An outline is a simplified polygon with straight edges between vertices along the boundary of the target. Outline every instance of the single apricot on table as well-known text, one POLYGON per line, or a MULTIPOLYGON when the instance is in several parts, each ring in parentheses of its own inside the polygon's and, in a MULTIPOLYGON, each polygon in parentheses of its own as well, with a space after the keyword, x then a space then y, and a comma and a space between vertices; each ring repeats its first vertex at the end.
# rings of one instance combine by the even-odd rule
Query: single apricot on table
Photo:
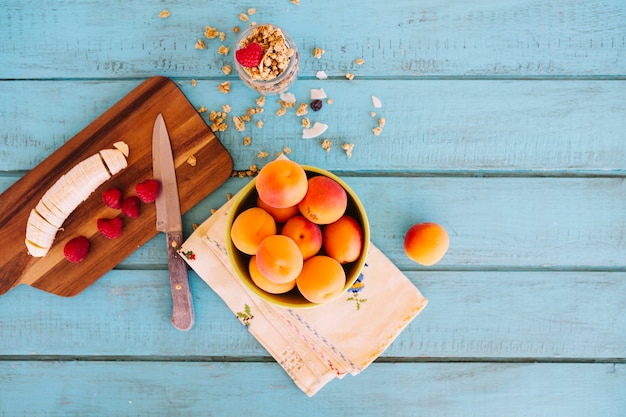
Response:
POLYGON ((269 236, 276 234, 277 230, 276 223, 273 217, 263 209, 256 207, 252 207, 238 214, 233 223, 230 231, 231 239, 235 247, 245 254, 251 255, 255 254, 262 240, 269 236))
POLYGON ((289 282, 281 284, 276 283, 268 279, 262 275, 258 268, 256 261, 256 256, 252 256, 249 262, 249 270, 250 276, 255 285, 261 289, 269 293, 274 294, 282 294, 288 292, 294 288, 296 284, 295 279, 289 282))
POLYGON ((303 216, 314 223, 321 224, 328 224, 336 221, 345 213, 347 206, 347 194, 344 188, 333 179, 321 175, 312 177, 308 181, 308 186, 307 191, 303 199, 298 203, 298 207, 303 216))
POLYGON ((448 234, 444 228, 436 223, 427 222, 413 225, 409 228, 405 235, 404 242, 404 249, 408 257, 414 261, 425 266, 430 266, 435 264, 441 260, 449 248, 449 238, 448 234))
POLYGON ((330 301, 340 295, 343 291, 346 281, 345 271, 339 262, 329 256, 321 255, 317 255, 305 260, 302 271, 296 279, 296 284, 298 289, 304 298, 313 303, 324 303, 330 301))
POLYGON ((277 159, 268 163, 260 170, 256 179, 256 188, 260 199, 261 199, 270 206, 277 208, 284 208, 296 205, 302 200, 306 193, 308 185, 306 172, 302 166, 293 161, 285 159, 277 159))
POLYGON ((300 250, 297 245, 291 238, 281 235, 273 235, 265 238, 260 244, 256 253, 256 264, 261 274, 266 278, 275 283, 282 284, 295 280, 302 270, 303 264, 303 258, 300 250))
POLYGON ((305 260, 317 254, 320 250, 322 246, 323 240, 322 232, 320 226, 310 221, 301 215, 297 215, 286 221, 281 231, 281 234, 289 237, 295 241, 301 252, 304 260, 305 260))
POLYGON ((359 258, 363 249, 363 232, 358 222, 352 216, 344 215, 337 221, 325 226, 323 234, 323 246, 326 254, 337 260, 342 264, 353 262, 359 258))

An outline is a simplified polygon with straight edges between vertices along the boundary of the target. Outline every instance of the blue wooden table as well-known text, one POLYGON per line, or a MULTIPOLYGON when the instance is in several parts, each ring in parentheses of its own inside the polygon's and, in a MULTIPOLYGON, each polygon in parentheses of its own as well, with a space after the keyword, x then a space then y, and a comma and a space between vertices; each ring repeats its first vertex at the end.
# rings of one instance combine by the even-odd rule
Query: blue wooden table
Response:
MULTIPOLYGON (((232 46, 242 12, 252 21, 278 23, 292 35, 301 52, 301 76, 290 91, 300 100, 307 100, 310 88, 323 88, 333 101, 314 117, 328 124, 329 151, 322 148, 320 138, 303 140, 299 117, 274 115, 279 105, 268 99, 261 129, 251 124, 242 132, 232 127, 217 135, 232 155, 237 171, 262 165, 287 147, 293 160, 331 170, 349 182, 361 198, 370 216, 372 240, 429 299, 429 305, 376 361, 360 375, 333 381, 309 399, 194 271, 190 277, 197 319, 191 332, 177 332, 169 322, 171 303, 162 235, 150 241, 81 294, 68 300, 22 285, 0 297, 0 416, 162 416, 622 416, 626 415, 626 4, 623 0, 377 1, 277 1, 252 3, 175 0, 170 1, 80 2, 65 0, 30 2, 7 0, 0 10, 0 192, 6 189, 149 76, 163 75, 173 79, 209 124, 209 113, 227 103, 240 114, 259 96, 222 70, 234 57, 217 53, 220 45, 232 46), (405 256, 401 242, 409 225, 423 221, 435 221, 450 231, 451 245, 446 257, 434 267, 420 267, 405 256), (206 25, 225 32, 225 41, 203 37, 206 25), (381 135, 372 134, 380 117, 386 118, 381 135), (231 81, 230 94, 218 92, 219 84, 231 81), (384 107, 374 110, 370 96, 380 97, 384 107), (351 158, 341 147, 354 143, 351 158), (313 56, 314 47, 326 51, 319 59, 313 56), (315 77, 320 69, 330 77, 324 81, 315 77), (201 38, 206 49, 195 48, 201 38), (244 147, 244 135, 253 139, 244 147)), ((232 178, 183 217, 187 234, 247 183, 247 178, 232 178)))

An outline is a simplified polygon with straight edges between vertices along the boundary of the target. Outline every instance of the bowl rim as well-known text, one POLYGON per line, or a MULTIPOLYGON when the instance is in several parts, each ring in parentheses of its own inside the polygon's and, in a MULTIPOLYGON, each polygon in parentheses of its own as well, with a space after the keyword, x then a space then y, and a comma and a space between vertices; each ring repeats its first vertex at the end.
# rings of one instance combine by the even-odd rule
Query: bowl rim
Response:
POLYGON ((357 260, 352 263, 351 267, 354 272, 354 276, 350 278, 346 275, 346 283, 344 286, 343 291, 334 298, 329 300, 324 303, 315 303, 311 302, 297 303, 286 301, 280 299, 281 294, 272 294, 265 291, 260 288, 253 283, 247 272, 244 274, 235 258, 235 254, 239 251, 235 248, 229 233, 239 207, 249 196, 256 183, 256 177, 254 178, 239 191, 235 198, 227 219, 226 242, 228 257, 232 267, 238 279, 249 289, 264 300, 272 304, 284 307, 298 309, 311 308, 328 304, 338 298, 352 287, 362 273, 368 254, 370 246, 370 229, 369 220, 365 208, 354 190, 342 179, 335 174, 327 170, 317 167, 309 165, 299 164, 307 173, 307 178, 311 172, 312 176, 323 175, 328 177, 334 180, 342 186, 349 196, 358 212, 361 219, 356 219, 362 227, 363 239, 363 244, 362 253, 357 260), (241 275, 248 275, 248 279, 244 279, 241 275))

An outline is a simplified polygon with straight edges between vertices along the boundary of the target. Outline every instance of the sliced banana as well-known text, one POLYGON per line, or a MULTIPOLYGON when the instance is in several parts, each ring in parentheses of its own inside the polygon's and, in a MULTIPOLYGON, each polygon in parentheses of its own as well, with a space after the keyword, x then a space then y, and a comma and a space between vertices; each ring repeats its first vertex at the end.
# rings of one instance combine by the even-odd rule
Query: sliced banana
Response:
POLYGON ((102 184, 127 166, 127 158, 128 146, 122 142, 116 142, 116 149, 104 149, 80 162, 69 171, 60 177, 46 192, 31 212, 27 223, 25 244, 30 255, 36 257, 44 257, 52 245, 57 232, 69 215, 102 184))

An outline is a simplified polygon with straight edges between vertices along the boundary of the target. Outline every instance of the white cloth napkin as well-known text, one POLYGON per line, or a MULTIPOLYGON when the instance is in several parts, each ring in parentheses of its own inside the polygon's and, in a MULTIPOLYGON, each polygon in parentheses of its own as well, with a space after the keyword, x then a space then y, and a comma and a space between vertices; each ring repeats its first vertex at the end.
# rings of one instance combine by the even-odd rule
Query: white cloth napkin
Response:
POLYGON ((234 197, 200 225, 181 247, 179 252, 189 265, 223 300, 235 315, 278 362, 301 390, 311 397, 327 383, 335 377, 341 378, 347 374, 355 375, 362 371, 382 353, 427 304, 427 300, 400 270, 381 252, 372 243, 362 275, 346 294, 325 305, 306 309, 290 309, 268 303, 249 290, 236 276, 228 258, 225 241, 228 214, 234 197))

